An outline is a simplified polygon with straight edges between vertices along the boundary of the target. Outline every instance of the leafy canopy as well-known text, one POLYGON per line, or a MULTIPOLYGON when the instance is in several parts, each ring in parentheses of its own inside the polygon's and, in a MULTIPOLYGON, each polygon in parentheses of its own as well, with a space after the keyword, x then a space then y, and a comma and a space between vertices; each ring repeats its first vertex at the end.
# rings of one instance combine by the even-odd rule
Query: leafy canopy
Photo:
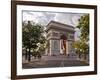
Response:
POLYGON ((40 25, 35 23, 31 23, 29 20, 28 23, 23 22, 22 33, 22 37, 23 47, 26 47, 31 49, 32 47, 33 49, 33 50, 37 48, 38 46, 38 44, 44 44, 45 42, 45 38, 43 34, 44 34, 44 31, 43 26, 40 25))
POLYGON ((79 21, 79 23, 77 27, 79 30, 80 28, 80 33, 81 31, 80 36, 79 38, 81 38, 77 41, 75 41, 74 46, 74 47, 78 53, 85 53, 83 54, 88 53, 89 53, 89 14, 88 14, 81 16, 81 17, 79 21))
POLYGON ((80 39, 87 41, 89 40, 89 14, 88 14, 81 16, 81 17, 79 21, 79 23, 77 27, 78 28, 79 28, 81 32, 80 39))

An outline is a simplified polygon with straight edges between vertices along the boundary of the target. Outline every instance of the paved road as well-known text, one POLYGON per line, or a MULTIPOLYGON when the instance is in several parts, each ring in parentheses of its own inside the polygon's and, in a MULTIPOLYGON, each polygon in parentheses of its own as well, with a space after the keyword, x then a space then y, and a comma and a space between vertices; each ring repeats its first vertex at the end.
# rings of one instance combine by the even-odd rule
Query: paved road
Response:
POLYGON ((30 62, 25 61, 27 62, 23 62, 22 68, 23 66, 24 69, 31 68, 42 68, 55 67, 63 67, 76 66, 86 66, 90 65, 86 63, 87 62, 82 61, 75 59, 77 60, 65 59, 66 58, 59 59, 55 60, 57 59, 53 60, 52 58, 47 60, 48 59, 44 59, 44 58, 40 60, 36 59, 38 60, 33 60, 30 62))

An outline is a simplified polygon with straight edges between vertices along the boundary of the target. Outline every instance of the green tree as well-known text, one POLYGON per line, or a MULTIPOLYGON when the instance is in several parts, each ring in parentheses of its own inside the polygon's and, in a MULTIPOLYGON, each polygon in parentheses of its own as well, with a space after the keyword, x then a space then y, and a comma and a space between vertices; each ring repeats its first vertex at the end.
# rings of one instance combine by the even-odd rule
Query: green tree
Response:
POLYGON ((31 59, 31 50, 33 50, 34 55, 35 53, 35 49, 38 48, 38 44, 44 44, 45 42, 45 37, 43 36, 44 30, 43 31, 43 26, 40 25, 35 23, 31 23, 29 20, 28 22, 24 23, 26 22, 23 22, 22 33, 22 37, 23 47, 25 47, 27 51, 28 48, 28 54, 26 51, 26 55, 28 55, 28 61, 32 60, 31 59))
POLYGON ((89 52, 89 14, 88 14, 81 16, 81 17, 79 21, 79 23, 77 27, 79 30, 80 28, 80 35, 79 39, 80 38, 78 42, 77 40, 74 44, 74 48, 75 47, 77 53, 79 53, 79 55, 84 54, 84 59, 86 59, 86 54, 90 53, 89 52))
POLYGON ((80 59, 81 57, 80 58, 81 54, 84 54, 84 59, 86 59, 86 54, 90 53, 89 52, 89 45, 86 43, 80 40, 76 41, 75 40, 73 47, 74 47, 76 52, 79 56, 80 59))
POLYGON ((88 14, 81 16, 81 18, 79 19, 79 23, 77 27, 78 28, 79 28, 81 32, 80 37, 80 39, 88 42, 89 38, 89 14, 88 14))
POLYGON ((78 41, 75 41, 73 45, 74 49, 75 47, 75 52, 79 55, 79 59, 80 57, 81 53, 80 55, 81 51, 81 43, 78 39, 78 41))

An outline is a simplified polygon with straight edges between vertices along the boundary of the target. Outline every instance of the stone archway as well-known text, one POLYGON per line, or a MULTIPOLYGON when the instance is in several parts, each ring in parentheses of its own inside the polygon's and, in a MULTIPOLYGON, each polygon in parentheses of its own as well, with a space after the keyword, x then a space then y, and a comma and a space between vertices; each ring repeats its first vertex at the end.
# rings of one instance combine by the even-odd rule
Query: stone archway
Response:
POLYGON ((67 42, 67 38, 63 33, 60 37, 60 45, 61 45, 60 49, 60 53, 66 55, 67 53, 67 45, 68 47, 67 42))
POLYGON ((74 40, 74 33, 75 31, 73 26, 68 25, 61 23, 53 21, 49 22, 51 23, 48 23, 46 31, 47 32, 46 37, 50 45, 49 44, 48 53, 47 51, 45 52, 49 55, 53 55, 66 54, 70 54, 71 52, 71 48, 72 50, 71 45, 71 44, 74 40))

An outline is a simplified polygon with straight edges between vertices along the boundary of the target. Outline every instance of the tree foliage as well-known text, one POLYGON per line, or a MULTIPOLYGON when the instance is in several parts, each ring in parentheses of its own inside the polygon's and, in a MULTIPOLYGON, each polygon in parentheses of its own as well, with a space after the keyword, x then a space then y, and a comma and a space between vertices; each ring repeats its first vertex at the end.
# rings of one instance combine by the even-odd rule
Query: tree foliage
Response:
POLYGON ((89 40, 89 14, 88 14, 81 16, 81 17, 79 21, 79 23, 77 27, 78 28, 79 28, 81 32, 80 37, 80 39, 87 41, 89 40))
MULTIPOLYGON (((44 31, 43 26, 39 25, 40 24, 33 23, 29 21, 28 22, 24 23, 26 22, 23 22, 22 33, 22 37, 23 47, 27 48, 28 49, 29 49, 28 55, 29 57, 28 59, 30 62, 31 50, 33 51, 33 54, 36 54, 36 49, 40 46, 37 44, 44 45, 45 41, 45 38, 43 34, 44 34, 44 31)), ((37 51, 38 51, 41 49, 39 48, 37 51)))
MULTIPOLYGON (((85 55, 89 53, 89 15, 88 14, 81 16, 81 17, 79 21, 79 23, 77 27, 79 30, 80 28, 80 33, 81 31, 80 35, 79 39, 80 38, 77 42, 76 40, 74 44, 74 48, 75 48, 77 53, 81 54, 85 54, 85 55)), ((87 57, 85 56, 84 56, 85 58, 87 57)))

